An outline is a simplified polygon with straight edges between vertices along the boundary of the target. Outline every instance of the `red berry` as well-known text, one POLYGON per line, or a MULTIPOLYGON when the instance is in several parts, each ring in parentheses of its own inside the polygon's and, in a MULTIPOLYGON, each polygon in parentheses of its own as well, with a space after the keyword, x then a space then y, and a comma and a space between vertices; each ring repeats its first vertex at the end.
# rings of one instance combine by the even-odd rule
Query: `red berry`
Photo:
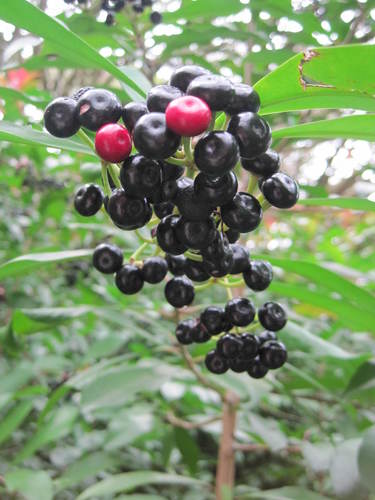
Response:
POLYGON ((132 148, 132 142, 130 134, 126 128, 118 124, 109 123, 102 126, 95 135, 95 145, 96 151, 101 158, 107 162, 116 163, 123 161, 129 156, 132 148))
POLYGON ((166 119, 167 127, 174 132, 180 135, 189 137, 198 135, 204 132, 208 127, 211 120, 211 111, 208 105, 202 100, 194 96, 182 96, 184 97, 177 98, 170 102, 166 110, 166 119))

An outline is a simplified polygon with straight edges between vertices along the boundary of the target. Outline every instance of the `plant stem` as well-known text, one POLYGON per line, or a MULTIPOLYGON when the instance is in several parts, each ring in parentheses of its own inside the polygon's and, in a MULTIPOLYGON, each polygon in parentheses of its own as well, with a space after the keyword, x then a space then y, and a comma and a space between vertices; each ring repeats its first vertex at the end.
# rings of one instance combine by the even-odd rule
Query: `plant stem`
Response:
POLYGON ((202 262, 203 259, 202 256, 201 256, 189 251, 186 251, 184 254, 186 257, 190 259, 198 262, 202 262))
POLYGON ((168 163, 171 163, 180 166, 185 166, 186 162, 186 160, 184 159, 179 159, 172 157, 170 157, 166 159, 167 164, 168 163))
POLYGON ((136 229, 135 232, 138 238, 144 242, 151 244, 152 244, 155 242, 151 239, 147 238, 142 235, 138 229, 136 229))
POLYGON ((195 288, 195 291, 201 291, 206 289, 210 287, 214 284, 214 280, 209 280, 205 283, 200 285, 196 285, 194 288, 195 288))
POLYGON ((101 167, 101 172, 103 185, 105 194, 108 196, 110 196, 111 192, 111 188, 109 184, 107 173, 107 164, 103 161, 102 160, 101 167))
POLYGON ((250 173, 249 174, 249 178, 248 182, 247 191, 249 194, 253 194, 257 186, 257 184, 258 180, 256 176, 250 173))
POLYGON ((148 246, 150 244, 147 242, 145 242, 130 256, 129 261, 132 262, 137 260, 137 259, 148 246))
POLYGON ((114 183, 117 188, 121 188, 121 181, 120 183, 119 177, 116 166, 112 164, 108 164, 108 167, 109 173, 114 183))
POLYGON ((271 206, 271 205, 265 198, 262 192, 258 197, 258 201, 260 204, 263 210, 264 211, 268 210, 271 206))
POLYGON ((244 285, 244 280, 242 279, 238 280, 234 282, 229 282, 229 280, 227 278, 223 280, 217 280, 218 283, 222 286, 228 289, 235 288, 239 287, 244 285))
POLYGON ((183 137, 182 141, 186 158, 189 163, 191 163, 194 161, 193 158, 192 150, 191 145, 191 141, 190 137, 183 137))
POLYGON ((76 135, 81 138, 83 142, 87 144, 93 151, 96 151, 94 143, 86 133, 81 129, 80 128, 76 135))
POLYGON ((213 111, 210 123, 208 129, 210 131, 214 130, 215 127, 216 113, 214 112, 213 111))

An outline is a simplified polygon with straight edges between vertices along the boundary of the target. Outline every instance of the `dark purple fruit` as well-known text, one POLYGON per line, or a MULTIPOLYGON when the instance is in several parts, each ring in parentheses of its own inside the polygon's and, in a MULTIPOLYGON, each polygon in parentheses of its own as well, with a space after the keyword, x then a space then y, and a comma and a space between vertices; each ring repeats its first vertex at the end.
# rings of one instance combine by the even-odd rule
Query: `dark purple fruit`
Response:
POLYGON ((184 269, 186 276, 195 282, 203 282, 209 279, 211 277, 206 270, 203 262, 196 261, 191 259, 186 259, 185 269, 184 269))
POLYGON ((255 113, 257 113, 260 107, 260 99, 258 93, 249 85, 241 83, 235 83, 234 86, 234 93, 232 97, 230 102, 225 110, 227 114, 233 115, 244 112, 249 111, 255 113))
POLYGON ((233 135, 224 131, 216 131, 212 132, 209 132, 200 139, 197 143, 194 152, 194 160, 199 170, 208 176, 216 178, 224 175, 233 169, 239 160, 239 150, 237 142, 233 135))
POLYGON ((218 340, 216 348, 218 353, 222 355, 225 359, 231 359, 235 358, 240 355, 241 351, 243 347, 243 344, 241 340, 238 336, 231 334, 226 334, 218 340))
POLYGON ((228 132, 234 135, 238 142, 240 150, 241 157, 248 158, 253 158, 266 152, 271 143, 271 130, 267 122, 260 117, 255 113, 249 112, 245 112, 233 116, 228 125, 228 132))
POLYGON ((232 244, 231 247, 233 254, 233 262, 230 270, 230 274, 239 274, 244 272, 249 266, 250 260, 250 256, 248 250, 243 246, 239 244, 232 244))
POLYGON ((261 345, 268 341, 275 340, 277 340, 277 336, 275 332, 266 330, 266 331, 261 332, 257 337, 259 345, 261 345))
POLYGON ((174 255, 178 255, 183 253, 188 249, 183 243, 179 241, 176 230, 176 226, 180 218, 179 216, 173 215, 169 215, 161 220, 157 227, 156 235, 158 243, 162 250, 166 252, 174 255))
POLYGON ((187 92, 186 91, 189 85, 193 80, 199 76, 211 73, 206 69, 196 65, 187 65, 179 68, 174 71, 170 80, 170 85, 177 87, 183 92, 187 92))
POLYGON ((159 163, 155 161, 138 154, 128 157, 123 163, 120 172, 120 180, 124 189, 129 196, 144 198, 151 195, 160 188, 162 177, 161 169, 159 163))
POLYGON ((44 125, 48 132, 55 137, 64 138, 69 137, 77 133, 80 127, 77 111, 77 102, 73 98, 65 97, 61 97, 53 100, 46 108, 44 114, 44 125))
POLYGON ((240 326, 242 327, 247 326, 254 320, 256 312, 254 305, 249 299, 245 298, 234 298, 226 303, 225 312, 226 316, 233 325, 240 326))
POLYGON ((187 94, 198 97, 207 103, 212 111, 217 111, 224 110, 230 102, 234 93, 234 87, 230 80, 224 77, 210 74, 206 74, 198 77, 191 81, 187 89, 187 94))
POLYGON ((271 331, 279 331, 284 327, 287 322, 287 316, 285 311, 281 305, 275 302, 265 302, 258 310, 258 318, 263 327, 271 331))
POLYGON ((272 150, 268 150, 268 151, 256 157, 251 159, 247 158, 241 158, 241 163, 243 168, 248 171, 255 175, 259 176, 263 178, 267 178, 279 171, 280 165, 280 158, 277 152, 272 150))
POLYGON ((240 192, 235 195, 232 201, 222 207, 221 212, 223 221, 228 227, 241 233, 246 233, 252 231, 258 227, 262 219, 263 212, 260 204, 256 198, 248 193, 240 192))
POLYGON ((248 373, 251 378, 259 379, 264 377, 267 374, 268 370, 262 363, 259 358, 259 356, 257 356, 252 362, 248 370, 248 373))
POLYGON ((248 287, 254 291, 263 291, 269 286, 272 281, 273 275, 272 267, 270 263, 266 261, 252 260, 249 265, 248 269, 243 272, 243 277, 245 282, 248 287))
POLYGON ((291 177, 281 172, 279 172, 266 179, 262 184, 262 192, 267 201, 273 206, 282 209, 290 208, 296 204, 299 198, 299 187, 295 180, 291 177))
POLYGON ((123 263, 123 255, 120 248, 115 245, 113 245, 106 243, 102 243, 96 247, 93 253, 93 265, 96 269, 102 273, 107 274, 112 274, 118 271, 121 267, 123 263))
POLYGON ((211 350, 206 356, 205 360, 205 364, 208 370, 213 373, 216 374, 221 374, 225 373, 228 369, 229 367, 228 360, 221 355, 215 350, 211 350))
POLYGON ((196 319, 185 319, 187 320, 180 321, 177 326, 175 332, 177 340, 180 344, 188 345, 193 343, 193 331, 197 328, 198 322, 196 319))
POLYGON ((135 294, 141 290, 143 286, 144 282, 141 270, 134 265, 130 264, 125 264, 116 274, 115 281, 116 285, 121 292, 125 294, 135 294))
POLYGON ((257 355, 260 343, 258 337, 253 335, 249 333, 243 333, 240 337, 243 343, 243 346, 242 355, 248 358, 253 358, 257 355))
POLYGON ((145 103, 141 102, 130 102, 123 107, 122 114, 122 119, 125 125, 129 132, 132 132, 138 120, 143 116, 149 112, 149 111, 145 103))
POLYGON ((148 283, 155 284, 160 283, 164 279, 167 274, 168 270, 168 266, 166 261, 163 257, 153 256, 155 257, 150 257, 144 260, 142 270, 142 275, 144 280, 148 283))
POLYGON ((160 219, 172 214, 175 206, 172 202, 163 202, 159 203, 155 203, 153 207, 155 215, 160 219))
POLYGON ((150 112, 158 112, 165 113, 167 107, 169 103, 178 98, 184 95, 182 91, 178 88, 170 85, 159 85, 154 87, 148 92, 147 101, 147 107, 150 112))
MULTIPOLYGON (((178 208, 180 213, 186 220, 193 221, 201 221, 209 218, 212 212, 213 208, 208 202, 208 200, 200 199, 195 193, 193 184, 187 186, 177 190, 177 195, 172 199, 178 208)), ((178 180, 177 183, 178 186, 178 180)))
POLYGON ((176 232, 178 240, 188 248, 195 250, 200 250, 206 248, 215 239, 217 231, 214 219, 210 218, 201 220, 188 220, 184 217, 181 217, 176 225, 176 232))
POLYGON ((193 302, 195 294, 193 285, 190 279, 185 276, 175 277, 168 281, 165 287, 165 297, 169 304, 176 308, 180 308, 189 305, 193 302))
POLYGON ((116 123, 121 116, 122 108, 121 103, 114 93, 104 89, 91 89, 82 95, 77 104, 79 121, 81 125, 90 130, 96 131, 103 125, 109 123, 116 123))
POLYGON ((212 178, 202 173, 198 174, 194 181, 194 191, 199 200, 203 200, 214 207, 224 205, 232 200, 237 191, 238 183, 236 175, 231 171, 221 177, 216 178, 212 178))
POLYGON ((129 196, 123 189, 119 188, 114 190, 109 198, 107 209, 109 215, 114 223, 123 229, 130 230, 142 227, 151 219, 152 211, 150 204, 144 199, 136 198, 129 196))
POLYGON ((99 211, 103 204, 104 194, 102 190, 98 185, 94 184, 87 184, 80 187, 76 192, 74 200, 74 206, 78 213, 83 216, 91 216, 95 214, 99 211))
POLYGON ((166 259, 168 266, 168 270, 175 276, 181 276, 185 274, 186 261, 187 261, 186 257, 183 255, 174 255, 166 254, 166 259))
POLYGON ((262 345, 259 351, 259 356, 261 361, 263 365, 269 369, 277 369, 284 365, 287 360, 287 350, 285 346, 282 342, 274 341, 268 341, 262 345))
POLYGON ((203 325, 206 329, 211 335, 217 335, 223 331, 223 322, 225 313, 223 308, 214 306, 210 306, 203 310, 200 316, 200 320, 203 325))
POLYGON ((199 343, 204 343, 211 339, 211 335, 198 319, 197 324, 197 326, 192 335, 193 339, 194 342, 199 343))

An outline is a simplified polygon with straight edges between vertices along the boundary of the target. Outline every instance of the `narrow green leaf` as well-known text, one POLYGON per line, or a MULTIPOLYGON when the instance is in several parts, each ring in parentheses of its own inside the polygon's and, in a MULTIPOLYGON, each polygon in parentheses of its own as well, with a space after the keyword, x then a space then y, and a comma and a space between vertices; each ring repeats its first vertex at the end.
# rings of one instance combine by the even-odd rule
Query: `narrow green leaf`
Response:
POLYGON ((375 202, 371 201, 367 199, 353 198, 346 198, 337 197, 333 198, 316 198, 300 199, 298 204, 304 206, 322 206, 342 208, 346 209, 362 211, 368 211, 375 212, 375 202))
POLYGON ((342 277, 338 274, 312 262, 278 258, 267 255, 259 256, 270 262, 273 265, 279 267, 289 272, 295 273, 308 279, 312 282, 319 284, 332 291, 339 294, 350 302, 356 304, 356 307, 372 312, 375 310, 375 296, 348 280, 342 277))
POLYGON ((371 141, 375 141, 375 114, 366 114, 364 115, 355 115, 329 120, 321 120, 276 130, 272 132, 273 139, 290 138, 317 138, 321 139, 340 138, 351 138, 371 141))
POLYGON ((375 446, 375 426, 367 430, 364 435, 358 451, 358 466, 361 479, 369 489, 371 492, 375 492, 375 481, 374 468, 375 446))
POLYGON ((166 474, 149 471, 136 471, 138 472, 133 472, 114 475, 88 488, 76 498, 79 500, 84 500, 92 498, 96 496, 100 497, 121 492, 129 492, 140 486, 151 484, 170 485, 198 487, 202 488, 207 485, 202 481, 196 480, 188 477, 171 474, 166 474))
POLYGON ((338 498, 353 498, 353 496, 358 490, 360 480, 357 460, 359 448, 361 444, 361 439, 350 439, 343 442, 336 447, 331 465, 330 475, 335 493, 338 498))
POLYGON ((47 473, 43 471, 23 469, 16 469, 5 473, 5 482, 8 491, 20 493, 25 500, 52 500, 53 496, 53 488, 52 481, 47 473))
POLYGON ((375 79, 375 67, 371 64, 364 64, 363 61, 371 61, 375 59, 375 45, 353 45, 330 47, 318 47, 296 55, 257 82, 255 88, 260 95, 262 105, 261 114, 268 114, 296 110, 324 108, 341 108, 360 109, 375 112, 375 100, 373 89, 373 83, 375 79))
POLYGON ((295 486, 287 486, 279 488, 270 490, 254 491, 246 495, 238 496, 239 500, 302 500, 300 499, 309 500, 329 500, 328 497, 319 494, 301 487, 295 486))
POLYGON ((0 444, 7 440, 12 434, 22 423, 29 414, 33 407, 33 403, 27 400, 25 400, 15 405, 2 420, 0 424, 0 444))
POLYGON ((66 27, 62 22, 57 19, 50 17, 41 10, 26 0, 12 0, 12 6, 10 9, 7 2, 0 2, 0 18, 7 22, 40 36, 51 43, 55 53, 60 54, 70 60, 85 63, 89 62, 94 67, 106 71, 125 83, 137 92, 144 96, 143 90, 127 76, 107 58, 102 56, 87 43, 77 35, 66 27))
POLYGON ((176 427, 174 430, 176 443, 179 450, 182 456, 184 461, 188 467, 191 474, 195 475, 197 471, 197 464, 199 459, 200 451, 195 440, 191 436, 187 430, 180 428, 176 427))
POLYGON ((81 250, 76 250, 56 252, 51 252, 31 254, 24 255, 11 260, 5 263, 0 266, 0 280, 9 277, 24 275, 39 268, 44 268, 48 264, 53 264, 66 261, 76 260, 91 256, 93 251, 91 250, 83 249, 81 250))
POLYGON ((47 133, 33 129, 29 127, 4 121, 0 121, 0 140, 14 143, 25 144, 29 144, 35 146, 42 147, 46 146, 68 151, 86 154, 92 156, 96 156, 92 149, 77 140, 56 138, 47 133))
POLYGON ((4 99, 6 101, 21 101, 29 103, 36 105, 44 105, 48 104, 48 101, 41 97, 25 93, 9 87, 0 86, 0 93, 1 99, 4 99))

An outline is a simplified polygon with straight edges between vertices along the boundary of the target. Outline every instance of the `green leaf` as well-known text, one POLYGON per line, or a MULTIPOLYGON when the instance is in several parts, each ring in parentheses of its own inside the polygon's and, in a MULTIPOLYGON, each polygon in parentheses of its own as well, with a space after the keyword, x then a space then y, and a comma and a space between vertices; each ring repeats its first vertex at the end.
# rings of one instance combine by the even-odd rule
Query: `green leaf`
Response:
POLYGON ((168 23, 174 23, 180 19, 189 20, 197 22, 201 20, 210 19, 215 15, 222 16, 231 15, 242 10, 244 8, 240 0, 231 0, 229 3, 228 0, 197 0, 193 2, 190 0, 183 0, 181 6, 173 12, 169 12, 163 13, 163 22, 168 23))
POLYGON ((375 100, 373 86, 375 79, 375 67, 371 64, 364 64, 364 61, 371 61, 375 59, 375 45, 357 45, 326 47, 320 47, 308 50, 304 53, 300 53, 290 59, 256 83, 255 88, 260 95, 262 105, 260 113, 265 114, 284 112, 293 110, 339 108, 360 109, 375 112, 375 100))
POLYGON ((303 303, 314 305, 330 313, 344 324, 348 328, 358 331, 365 332, 367 331, 375 333, 375 325, 373 321, 373 315, 369 312, 363 310, 340 299, 333 298, 322 290, 316 291, 309 290, 305 285, 296 285, 277 282, 272 282, 268 290, 272 293, 275 293, 281 296, 299 300, 303 303))
POLYGON ((81 153, 93 156, 96 156, 92 149, 78 141, 71 139, 63 139, 54 137, 51 135, 22 125, 18 125, 4 121, 0 121, 0 140, 14 143, 25 144, 36 146, 45 146, 73 152, 81 153))
POLYGON ((362 441, 359 448, 358 455, 358 466, 361 479, 369 489, 371 492, 375 492, 375 481, 374 468, 375 446, 375 426, 373 426, 364 433, 362 441))
POLYGON ((75 407, 66 405, 68 406, 63 406, 53 413, 48 420, 43 422, 42 424, 16 456, 13 463, 19 463, 35 453, 40 448, 49 443, 57 441, 61 439, 70 433, 78 416, 78 409, 75 407))
POLYGON ((166 499, 168 498, 157 495, 139 494, 136 494, 132 495, 121 495, 117 497, 116 496, 116 500, 168 500, 166 499))
MULTIPOLYGON (((1 98, 7 101, 21 101, 29 103, 36 105, 44 105, 49 104, 47 100, 38 96, 33 95, 25 93, 9 87, 0 86, 0 92, 1 98)), ((5 122, 0 122, 3 123, 5 122)))
POLYGON ((319 494, 301 487, 295 486, 287 486, 279 488, 270 490, 255 491, 246 495, 242 495, 237 498, 244 500, 248 499, 261 500, 302 500, 300 499, 308 500, 329 500, 328 497, 323 496, 319 494))
POLYGON ((76 260, 91 256, 93 251, 91 250, 84 249, 80 250, 76 250, 56 252, 49 252, 24 255, 11 260, 5 263, 0 266, 0 280, 9 277, 13 277, 26 274, 40 268, 44 268, 49 264, 53 264, 68 261, 76 260))
POLYGON ((345 393, 354 393, 354 397, 357 397, 360 392, 364 393, 365 398, 367 393, 371 392, 375 394, 375 362, 370 360, 359 367, 350 380, 348 384, 345 393))
POLYGON ((347 198, 336 197, 332 198, 316 198, 300 199, 297 205, 310 206, 322 206, 342 208, 346 209, 362 211, 368 211, 375 212, 375 202, 371 201, 367 199, 353 198, 347 198))
POLYGON ((78 496, 76 500, 84 500, 92 498, 96 496, 100 497, 121 492, 129 492, 140 486, 151 484, 164 485, 171 485, 197 487, 201 488, 207 485, 204 482, 187 477, 178 475, 161 473, 149 471, 137 471, 112 476, 88 488, 78 496))
POLYGON ((7 489, 11 492, 16 492, 22 495, 22 498, 29 500, 52 500, 53 496, 53 488, 52 481, 47 473, 43 471, 23 469, 16 469, 5 473, 5 481, 7 489))
POLYGON ((75 306, 77 307, 65 308, 43 308, 14 310, 12 316, 12 327, 15 334, 26 335, 38 332, 46 329, 50 329, 51 325, 57 324, 72 320, 93 311, 93 308, 88 306, 75 306))
POLYGON ((87 43, 77 35, 71 31, 60 21, 49 16, 41 10, 30 3, 26 0, 12 0, 12 8, 5 2, 0 2, 0 18, 9 23, 38 35, 48 41, 54 49, 55 53, 60 54, 70 60, 84 64, 91 63, 92 67, 106 71, 125 83, 137 92, 144 96, 143 90, 127 76, 107 58, 102 56, 87 43))
POLYGON ((184 461, 188 467, 191 474, 195 475, 197 471, 197 465, 200 455, 200 451, 195 441, 189 433, 184 429, 176 427, 174 430, 175 438, 177 446, 182 456, 184 461))
POLYGON ((15 405, 2 420, 0 424, 0 444, 7 440, 12 434, 22 423, 30 413, 33 407, 33 403, 27 400, 25 400, 15 405))
POLYGON ((336 273, 316 264, 312 262, 277 258, 267 255, 263 255, 259 257, 267 260, 273 265, 281 268, 288 272, 295 273, 307 279, 312 282, 322 285, 326 288, 340 294, 342 297, 355 304, 357 308, 366 310, 372 313, 375 309, 375 296, 336 273))
POLYGON ((86 480, 87 479, 102 473, 111 469, 118 463, 118 460, 112 455, 106 452, 99 451, 97 452, 91 453, 72 463, 64 472, 62 476, 55 481, 55 487, 57 491, 65 490, 86 480))
POLYGON ((340 498, 348 496, 355 499, 355 496, 358 491, 360 477, 358 468, 357 459, 359 448, 361 443, 361 439, 350 439, 342 443, 335 449, 335 453, 332 460, 330 473, 332 482, 336 495, 340 498))
POLYGON ((351 138, 371 141, 375 141, 375 114, 367 114, 363 115, 355 115, 329 120, 319 120, 314 122, 306 123, 290 127, 279 129, 272 132, 273 139, 290 138, 320 138, 324 139, 337 138, 351 138))

